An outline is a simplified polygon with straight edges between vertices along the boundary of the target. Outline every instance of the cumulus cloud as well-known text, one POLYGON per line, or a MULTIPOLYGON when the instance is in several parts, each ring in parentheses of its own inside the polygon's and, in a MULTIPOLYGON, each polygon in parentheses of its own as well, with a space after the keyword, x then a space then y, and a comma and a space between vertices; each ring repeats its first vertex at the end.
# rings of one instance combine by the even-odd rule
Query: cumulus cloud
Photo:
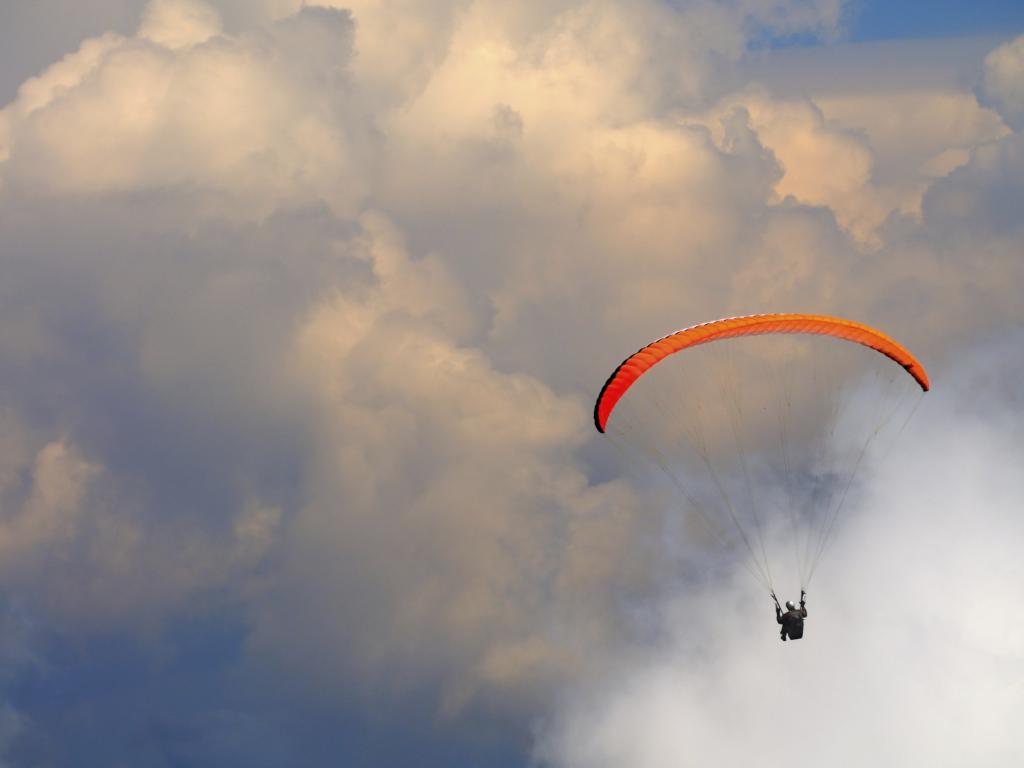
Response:
POLYGON ((322 679, 388 673, 392 685, 422 685, 424 678, 441 674, 446 707, 460 707, 480 685, 514 690, 586 664, 608 647, 606 615, 615 594, 642 579, 642 566, 624 546, 639 536, 645 521, 630 515, 630 492, 619 483, 591 486, 573 455, 585 433, 586 412, 577 400, 558 396, 533 377, 498 372, 480 351, 453 343, 452 336, 466 335, 456 285, 435 258, 412 263, 392 225, 377 214, 365 218, 365 248, 379 282, 360 297, 338 297, 313 310, 298 336, 294 362, 316 401, 317 425, 318 459, 310 479, 312 502, 293 522, 279 594, 262 606, 255 642, 260 649, 322 679), (286 628, 301 624, 317 630, 297 635, 286 628))
POLYGON ((204 42, 221 32, 221 20, 215 8, 200 0, 157 0, 148 4, 138 31, 138 36, 168 48, 174 49, 190 47, 204 42))
POLYGON ((145 501, 129 492, 128 484, 86 458, 67 436, 47 442, 9 415, 5 424, 24 448, 19 455, 8 454, 0 495, 5 501, 5 518, 0 529, 0 550, 3 554, 2 578, 9 588, 31 592, 55 625, 81 628, 144 623, 167 608, 215 585, 227 582, 261 563, 274 541, 281 510, 251 502, 240 506, 224 536, 139 514, 135 508, 145 501))
MULTIPOLYGON (((806 205, 826 207, 833 211, 839 223, 860 240, 870 240, 877 227, 889 212, 873 182, 874 155, 865 137, 827 122, 820 108, 809 100, 784 102, 760 91, 730 97, 715 110, 718 116, 740 109, 749 117, 751 127, 760 142, 772 152, 782 171, 773 189, 780 200, 789 196, 806 205)), ((713 127, 715 118, 708 118, 713 127)))
POLYGON ((1000 112, 1009 123, 1020 129, 1024 120, 1024 35, 997 48, 987 55, 984 62, 984 73, 981 91, 983 99, 1000 112))
POLYGON ((39 557, 35 551, 54 542, 73 540, 75 536, 75 517, 90 479, 97 469, 85 462, 63 443, 53 442, 43 447, 32 461, 32 483, 21 511, 5 527, 0 546, 6 554, 5 561, 13 565, 16 557, 39 557))
MULTIPOLYGON (((793 33, 833 34, 841 20, 837 2, 497 2, 335 2, 155 0, 141 14, 136 32, 95 36, 26 82, 0 113, 0 363, 4 369, 0 461, 2 577, 44 622, 74 635, 173 621, 209 601, 245 621, 238 676, 293 688, 299 701, 416 702, 419 714, 443 711, 454 731, 469 711, 521 723, 546 707, 555 688, 586 678, 650 634, 643 612, 672 583, 659 539, 663 517, 594 442, 588 412, 594 391, 628 350, 675 327, 730 313, 794 309, 850 314, 891 330, 942 371, 978 336, 1020 323, 1019 135, 957 83, 913 91, 913 115, 896 121, 892 92, 785 94, 744 81, 741 64, 750 45, 793 33)), ((738 669, 748 597, 739 589, 691 598, 737 607, 717 614, 709 630, 723 648, 666 652, 690 681, 692 651, 738 669)), ((544 752, 552 761, 611 760, 619 746, 579 725, 570 711, 544 752)), ((854 616, 865 607, 833 581, 854 616)), ((617 707, 614 685, 598 699, 617 707)))
MULTIPOLYGON (((896 88, 882 91, 826 94, 814 99, 828 122, 860 135, 869 143, 874 158, 873 179, 882 184, 927 183, 948 173, 967 162, 972 147, 1007 136, 1010 132, 994 112, 979 105, 971 93, 948 87, 942 88, 896 88)), ((920 191, 915 200, 919 205, 920 191)))
POLYGON ((281 206, 323 201, 349 212, 362 195, 360 166, 368 159, 371 145, 357 109, 352 109, 343 72, 351 50, 351 21, 345 13, 310 9, 248 36, 215 37, 219 27, 215 11, 201 2, 152 2, 135 38, 109 35, 83 43, 79 50, 23 85, 16 100, 0 111, 0 157, 7 158, 2 169, 3 184, 19 195, 89 195, 146 190, 179 189, 197 200, 194 210, 256 219, 281 206))
MULTIPOLYGON (((1004 247, 1011 247, 1020 231, 1021 223, 1015 212, 1022 186, 1020 172, 1023 163, 1024 134, 1016 133, 999 141, 979 146, 973 150, 970 162, 955 171, 948 179, 929 190, 923 201, 923 212, 936 231, 950 234, 959 245, 969 247, 965 242, 966 238, 983 231, 993 238, 991 246, 995 252, 1004 252, 1004 247)), ((1008 254, 1002 257, 1009 264, 1017 264, 1008 254)))

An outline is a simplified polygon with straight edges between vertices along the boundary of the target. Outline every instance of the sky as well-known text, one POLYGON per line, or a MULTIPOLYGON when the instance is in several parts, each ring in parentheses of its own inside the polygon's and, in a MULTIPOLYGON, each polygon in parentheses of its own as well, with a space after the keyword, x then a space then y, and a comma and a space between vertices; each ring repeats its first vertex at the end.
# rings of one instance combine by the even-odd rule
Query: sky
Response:
POLYGON ((592 768, 761 764, 1003 766, 1024 763, 1024 618, 1021 374, 1024 370, 1024 11, 1019 3, 651 0, 17 0, 0 5, 0 766, 466 766, 592 768), (593 429, 593 399, 616 364, 651 338, 716 317, 786 310, 852 317, 895 335, 927 365, 933 385, 885 456, 872 453, 849 498, 809 595, 808 634, 798 643, 779 643, 771 603, 738 553, 697 532, 684 509, 660 495, 593 429))
POLYGON ((1007 35, 1019 30, 1024 22, 1024 11, 1019 4, 1008 0, 989 0, 968 4, 946 0, 926 4, 905 0, 890 2, 876 2, 870 0, 850 6, 849 36, 854 42, 885 39, 950 38, 965 35, 1007 35))

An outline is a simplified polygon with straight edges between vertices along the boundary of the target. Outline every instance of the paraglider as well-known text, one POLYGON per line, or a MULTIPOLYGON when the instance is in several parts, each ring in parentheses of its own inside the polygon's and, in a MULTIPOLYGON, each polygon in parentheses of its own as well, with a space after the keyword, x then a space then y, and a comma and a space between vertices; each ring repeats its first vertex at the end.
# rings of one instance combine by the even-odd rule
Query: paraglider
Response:
POLYGON ((828 316, 790 313, 757 315, 723 319, 701 324, 675 332, 642 348, 620 364, 606 382, 595 404, 595 423, 599 432, 605 432, 607 422, 618 401, 642 375, 669 356, 690 347, 723 339, 770 334, 806 334, 825 335, 861 344, 877 351, 901 365, 918 383, 923 391, 929 391, 930 385, 926 370, 907 349, 880 331, 856 322, 828 316))
POLYGON ((726 318, 684 328, 647 344, 616 366, 594 403, 594 424, 633 464, 642 490, 660 498, 672 494, 677 503, 660 506, 687 513, 673 528, 693 538, 710 535, 765 588, 775 602, 783 640, 802 638, 806 610, 804 596, 849 497, 858 495, 854 480, 866 466, 882 467, 887 448, 904 427, 930 385, 924 366, 906 347, 879 330, 859 322, 825 315, 782 313, 726 318), (772 561, 791 541, 801 592, 800 607, 790 603, 784 613, 775 598, 772 561))

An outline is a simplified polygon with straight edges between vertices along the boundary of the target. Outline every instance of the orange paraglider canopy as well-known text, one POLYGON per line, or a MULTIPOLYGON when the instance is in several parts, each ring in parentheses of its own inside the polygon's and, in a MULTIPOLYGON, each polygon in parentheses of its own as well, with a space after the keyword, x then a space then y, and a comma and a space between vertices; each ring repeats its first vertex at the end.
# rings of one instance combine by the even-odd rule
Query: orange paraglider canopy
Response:
POLYGON ((594 411, 595 424, 599 432, 605 432, 607 422, 618 402, 632 385, 653 366, 675 353, 694 346, 729 338, 770 334, 802 334, 825 335, 860 344, 875 350, 901 365, 918 383, 925 392, 929 390, 929 379, 923 366, 910 351, 890 337, 872 327, 853 321, 829 316, 794 313, 780 313, 727 318, 697 325, 675 332, 644 347, 623 361, 608 379, 597 398, 594 411))

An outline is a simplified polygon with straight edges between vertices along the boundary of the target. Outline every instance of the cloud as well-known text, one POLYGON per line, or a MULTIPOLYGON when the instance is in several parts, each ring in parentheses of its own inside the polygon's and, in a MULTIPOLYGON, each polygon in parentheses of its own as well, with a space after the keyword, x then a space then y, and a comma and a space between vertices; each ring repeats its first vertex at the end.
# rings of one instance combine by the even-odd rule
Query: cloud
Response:
MULTIPOLYGON (((676 327, 726 314, 791 308, 847 314, 894 331, 945 377, 976 338, 1019 324, 1019 137, 957 81, 913 89, 799 94, 748 83, 743 68, 748 47, 773 36, 833 33, 840 20, 837 2, 499 2, 302 4, 293 2, 166 2, 149 3, 135 33, 100 34, 26 82, 0 114, 0 347, 2 540, 11 554, 0 575, 44 627, 78 642, 111 633, 158 635, 171 647, 187 643, 169 629, 203 611, 238 622, 238 646, 195 667, 238 682, 222 719, 243 742, 296 725, 260 712, 252 689, 285 691, 296 711, 383 710, 406 701, 412 717, 452 734, 522 725, 617 658, 661 669, 640 650, 652 635, 648 613, 679 585, 659 543, 665 515, 631 485, 594 435, 588 414, 595 389, 627 351, 676 327)), ((740 615, 718 611, 709 629, 738 671, 749 606, 739 588, 693 599, 733 603, 740 615)), ((62 734, 59 721, 25 714, 31 732, 62 734)), ((544 754, 570 761, 589 732, 544 754)), ((718 653, 698 644, 677 655, 686 676, 692 653, 718 653)), ((867 609, 837 585, 834 603, 867 609)))
POLYGON ((75 516, 80 506, 85 489, 96 470, 61 442, 52 442, 43 447, 34 458, 32 465, 33 480, 21 510, 4 528, 0 548, 6 553, 5 562, 13 564, 14 558, 37 556, 34 550, 62 540, 74 540, 75 516))
POLYGON ((137 33, 140 38, 146 39, 170 49, 187 48, 203 43, 221 32, 221 20, 215 8, 200 0, 156 0, 147 6, 137 33))
MULTIPOLYGON (((773 189, 779 200, 790 197, 806 205, 827 207, 834 212, 840 225, 862 240, 869 240, 888 212, 873 182, 874 154, 863 136, 828 123, 820 108, 810 100, 785 102, 755 91, 730 97, 716 109, 717 116, 740 109, 747 115, 758 141, 771 151, 779 164, 781 173, 773 189)), ((707 122, 714 124, 716 118, 710 117, 707 122)))
POLYGON ((52 625, 89 631, 112 626, 140 626, 162 615, 164 611, 260 565, 273 545, 281 515, 280 510, 249 500, 232 515, 225 536, 197 527, 188 527, 135 510, 146 502, 139 493, 131 493, 129 481, 84 458, 81 451, 67 436, 41 444, 40 434, 31 435, 24 425, 9 417, 7 427, 20 434, 24 451, 10 458, 0 492, 5 501, 5 518, 0 528, 0 550, 3 554, 2 580, 12 589, 30 595, 52 625))
POLYGON ((220 27, 214 10, 201 2, 165 2, 151 3, 136 38, 109 35, 84 42, 80 49, 22 86, 17 99, 0 112, 0 158, 6 158, 0 179, 16 195, 91 195, 144 190, 176 189, 188 193, 196 211, 258 219, 282 204, 301 205, 317 199, 349 212, 362 194, 359 167, 371 148, 359 115, 347 109, 345 70, 351 47, 351 22, 344 13, 311 8, 257 33, 229 38, 215 36, 220 27), (331 89, 332 99, 323 99, 323 88, 331 89))
POLYGON ((743 762, 754 758, 769 766, 790 764, 793 758, 831 765, 900 765, 922 761, 936 765, 1007 765, 1024 756, 1012 724, 1024 701, 1024 662, 1019 651, 1024 624, 1010 607, 1021 600, 1021 565, 1017 550, 1023 532, 1017 509, 1024 491, 1018 476, 1007 472, 1006 458, 1019 452, 1023 428, 1018 413, 997 415, 989 404, 1003 401, 1001 382, 1019 369, 1019 355, 1004 356, 1020 341, 1016 334, 980 353, 928 397, 898 451, 871 477, 868 497, 848 514, 810 597, 807 633, 799 643, 779 643, 768 602, 755 601, 743 582, 691 586, 664 608, 665 642, 632 655, 577 692, 541 742, 538 755, 546 766, 656 766, 743 762), (942 445, 943 451, 921 451, 920 445, 942 445))
POLYGON ((999 141, 974 148, 970 162, 955 171, 944 183, 936 184, 925 196, 923 205, 924 215, 936 232, 948 233, 962 244, 966 237, 982 232, 1007 245, 1020 231, 1020 220, 1015 214, 1015 203, 1021 193, 1020 170, 1023 161, 1024 134, 1016 133, 999 141))
POLYGON ((1022 127, 1024 115, 1024 60, 1024 35, 997 48, 987 55, 984 62, 984 75, 980 93, 984 101, 1000 112, 1006 121, 1018 129, 1022 127))
POLYGON ((258 653, 282 657, 288 668, 317 680, 374 677, 387 671, 392 687, 419 686, 439 674, 446 707, 459 708, 480 686, 514 690, 589 661, 609 644, 604 616, 616 591, 641 578, 642 566, 621 546, 635 538, 644 521, 629 514, 629 491, 617 483, 592 486, 573 457, 588 417, 578 400, 558 396, 533 377, 497 372, 481 352, 451 342, 464 326, 456 286, 441 263, 431 258, 412 263, 392 225, 377 214, 364 219, 366 251, 378 284, 359 298, 337 297, 312 311, 298 336, 295 363, 316 402, 318 459, 310 478, 310 504, 293 520, 280 586, 261 606, 254 642, 258 653), (297 635, 285 629, 298 624, 317 628, 297 635), (550 632, 567 634, 564 642, 555 641, 550 632))
POLYGON ((137 25, 140 12, 146 0, 98 0, 88 5, 70 4, 62 0, 39 0, 32 3, 9 3, 0 8, 0 104, 5 104, 13 98, 19 85, 30 76, 50 65, 68 52, 77 48, 82 40, 111 31, 127 34, 137 25))

